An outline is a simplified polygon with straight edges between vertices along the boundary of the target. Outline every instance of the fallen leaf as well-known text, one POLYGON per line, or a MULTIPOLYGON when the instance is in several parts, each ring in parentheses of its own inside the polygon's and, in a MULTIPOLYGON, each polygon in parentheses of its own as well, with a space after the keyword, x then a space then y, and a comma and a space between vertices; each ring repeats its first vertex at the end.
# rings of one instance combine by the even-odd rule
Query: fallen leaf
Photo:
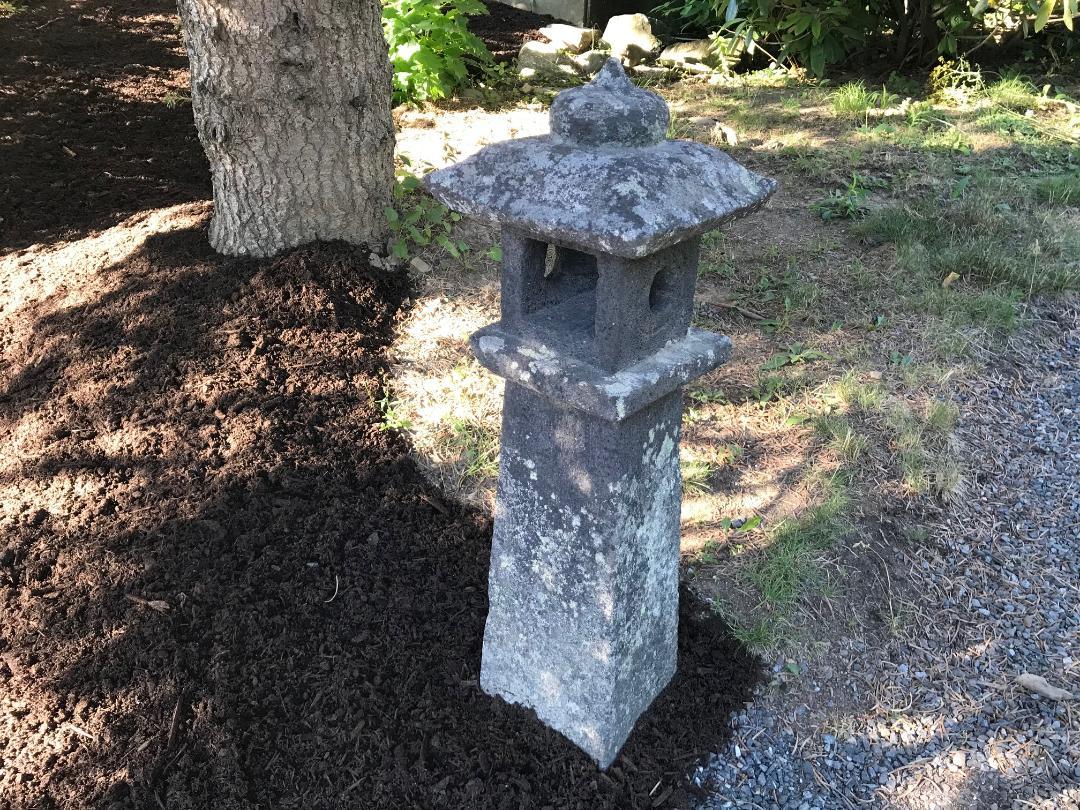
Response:
POLYGON ((942 286, 945 288, 949 288, 957 281, 962 277, 957 272, 951 272, 943 279, 942 286))
POLYGON ((1017 684, 1026 689, 1049 699, 1054 700, 1070 700, 1074 698, 1073 694, 1065 690, 1056 687, 1050 684, 1041 676, 1029 673, 1024 673, 1016 677, 1017 684))

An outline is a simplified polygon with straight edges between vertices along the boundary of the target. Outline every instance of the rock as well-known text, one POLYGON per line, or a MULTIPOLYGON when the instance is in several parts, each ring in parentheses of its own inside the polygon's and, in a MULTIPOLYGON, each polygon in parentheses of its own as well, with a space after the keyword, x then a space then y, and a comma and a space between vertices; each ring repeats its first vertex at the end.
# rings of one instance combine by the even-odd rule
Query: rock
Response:
POLYGON ((670 68, 654 65, 637 64, 632 68, 634 75, 647 76, 656 79, 665 79, 670 73, 670 68))
POLYGON ((689 119, 689 122, 696 127, 709 130, 711 136, 714 143, 726 143, 730 145, 737 145, 738 141, 738 137, 737 133, 733 128, 714 118, 707 116, 696 116, 689 119))
POLYGON ((668 64, 680 66, 688 64, 701 64, 716 68, 721 62, 720 55, 714 50, 712 41, 708 39, 699 39, 686 42, 678 42, 664 49, 659 56, 659 61, 663 64, 668 64))
POLYGON ((593 47, 600 36, 600 32, 593 28, 584 28, 563 24, 553 24, 539 29, 539 33, 551 43, 573 54, 579 54, 593 47))
POLYGON ((576 74, 577 66, 572 57, 554 43, 546 42, 530 41, 525 43, 520 50, 517 64, 519 72, 523 75, 529 76, 537 74, 576 74))
POLYGON ((609 56, 606 52, 594 50, 590 50, 572 58, 582 74, 588 76, 593 76, 599 72, 602 68, 609 56))
POLYGON ((434 271, 431 265, 420 257, 413 257, 410 262, 410 265, 417 273, 426 274, 434 271))
POLYGON ((653 34, 648 18, 643 14, 618 15, 610 18, 604 30, 602 38, 611 48, 611 55, 632 66, 637 64, 660 49, 660 40, 653 34))

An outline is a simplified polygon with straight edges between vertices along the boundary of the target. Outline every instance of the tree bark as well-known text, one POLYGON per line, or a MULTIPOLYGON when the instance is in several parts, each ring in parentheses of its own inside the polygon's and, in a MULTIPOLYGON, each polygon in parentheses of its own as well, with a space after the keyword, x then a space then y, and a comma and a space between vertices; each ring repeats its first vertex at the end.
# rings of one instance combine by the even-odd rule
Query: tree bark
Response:
POLYGON ((267 256, 308 241, 338 239, 385 249, 386 228, 384 209, 392 197, 394 132, 390 112, 391 74, 382 30, 380 0, 178 0, 191 68, 191 90, 195 124, 211 167, 215 203, 209 238, 214 249, 229 255, 267 256))

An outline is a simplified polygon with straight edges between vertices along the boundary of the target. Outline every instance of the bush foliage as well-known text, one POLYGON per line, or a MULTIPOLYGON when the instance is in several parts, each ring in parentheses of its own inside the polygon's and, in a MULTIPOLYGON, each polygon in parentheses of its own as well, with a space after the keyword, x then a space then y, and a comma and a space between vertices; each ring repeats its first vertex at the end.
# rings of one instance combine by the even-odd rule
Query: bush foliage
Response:
POLYGON ((393 71, 393 87, 394 103, 415 103, 444 98, 466 83, 470 68, 487 68, 491 63, 491 56, 481 40, 467 30, 468 17, 487 13, 486 7, 478 0, 448 0, 442 3, 429 0, 383 0, 383 25, 393 71))
POLYGON ((1080 0, 670 0, 657 8, 657 13, 677 18, 688 28, 713 31, 731 53, 760 49, 776 61, 801 66, 820 77, 827 67, 857 54, 876 57, 883 55, 897 67, 910 62, 931 61, 938 56, 965 55, 979 48, 1043 32, 1051 52, 1059 58, 1080 53, 1080 36, 1072 32, 1080 0))

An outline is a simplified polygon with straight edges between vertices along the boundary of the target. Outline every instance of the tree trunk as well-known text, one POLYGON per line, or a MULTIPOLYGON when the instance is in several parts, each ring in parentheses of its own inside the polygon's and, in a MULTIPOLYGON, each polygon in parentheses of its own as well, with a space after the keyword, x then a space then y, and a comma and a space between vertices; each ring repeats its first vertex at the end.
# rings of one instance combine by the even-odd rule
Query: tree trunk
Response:
POLYGON ((268 256, 304 242, 336 239, 385 249, 386 225, 384 207, 390 203, 393 178, 393 126, 390 114, 391 77, 378 0, 178 0, 191 67, 191 89, 195 124, 211 167, 215 202, 209 240, 216 250, 231 255, 268 256))

